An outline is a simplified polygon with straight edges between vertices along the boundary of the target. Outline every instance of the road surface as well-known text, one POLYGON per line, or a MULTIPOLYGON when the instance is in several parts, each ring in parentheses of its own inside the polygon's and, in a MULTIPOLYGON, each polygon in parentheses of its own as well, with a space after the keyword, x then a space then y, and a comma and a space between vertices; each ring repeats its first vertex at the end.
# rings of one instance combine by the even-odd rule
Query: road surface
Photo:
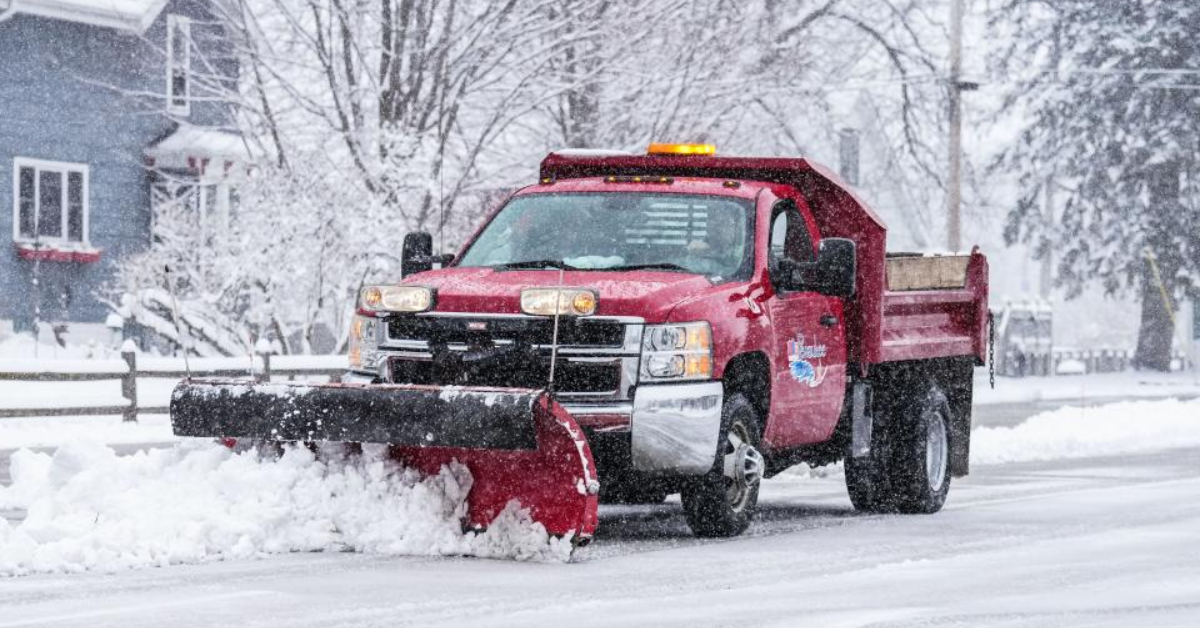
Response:
MULTIPOLYGON (((651 625, 666 626, 1200 626, 1200 448, 1136 455, 977 467, 968 478, 956 480, 945 510, 934 516, 864 516, 853 513, 840 478, 777 478, 764 484, 760 517, 745 537, 721 541, 698 541, 687 532, 678 504, 603 509, 599 536, 569 564, 535 564, 469 559, 389 557, 354 554, 293 554, 253 560, 103 574, 37 576, 0 580, 0 628, 12 626, 354 626, 573 626, 651 625)), ((989 409, 981 406, 979 422, 987 424, 989 409)))

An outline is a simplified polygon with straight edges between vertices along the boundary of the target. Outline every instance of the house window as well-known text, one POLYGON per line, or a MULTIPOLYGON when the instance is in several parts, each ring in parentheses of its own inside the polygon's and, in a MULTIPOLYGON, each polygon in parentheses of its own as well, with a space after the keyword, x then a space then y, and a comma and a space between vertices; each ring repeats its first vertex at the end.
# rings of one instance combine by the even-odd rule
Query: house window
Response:
POLYGON ((186 16, 168 15, 167 26, 167 88, 168 110, 171 114, 188 115, 190 107, 191 27, 191 22, 186 16))
POLYGON ((196 180, 174 179, 164 177, 152 186, 152 205, 156 219, 161 215, 172 215, 183 218, 192 225, 208 231, 227 229, 230 223, 231 210, 236 198, 235 190, 228 182, 205 182, 196 180))
POLYGON ((48 244, 73 242, 88 243, 88 180, 89 170, 88 165, 17 158, 14 164, 14 187, 16 191, 14 206, 14 239, 19 242, 44 242, 48 244))

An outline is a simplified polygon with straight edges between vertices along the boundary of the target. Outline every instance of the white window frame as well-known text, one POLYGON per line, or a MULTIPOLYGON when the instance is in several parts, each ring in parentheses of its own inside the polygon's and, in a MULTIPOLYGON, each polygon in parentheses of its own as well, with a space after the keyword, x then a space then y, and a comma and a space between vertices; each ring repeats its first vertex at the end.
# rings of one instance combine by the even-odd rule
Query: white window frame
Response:
POLYGON ((174 14, 167 15, 166 59, 166 99, 167 111, 172 114, 186 116, 190 114, 192 80, 190 75, 192 58, 191 29, 191 19, 185 16, 174 14), (183 51, 183 58, 182 62, 185 75, 183 94, 176 94, 174 78, 177 60, 175 54, 175 38, 180 30, 186 39, 183 51), (175 101, 182 97, 182 104, 175 101))
MULTIPOLYGON (((197 223, 200 228, 227 230, 230 226, 230 222, 234 184, 225 179, 209 178, 170 178, 154 182, 156 190, 152 191, 152 203, 156 192, 166 196, 165 204, 175 204, 181 210, 195 209, 197 223), (184 198, 194 194, 194 202, 184 198)), ((152 215, 161 208, 154 205, 152 215)))
POLYGON ((16 157, 13 163, 13 238, 16 243, 41 243, 53 246, 58 245, 77 245, 90 246, 90 168, 89 164, 16 157), (43 236, 38 235, 39 227, 37 218, 40 214, 40 185, 42 172, 57 172, 62 174, 61 196, 61 229, 59 237, 43 236), (34 172, 34 234, 32 238, 24 236, 20 233, 20 172, 21 168, 32 168, 34 172), (82 239, 77 242, 69 239, 69 173, 82 173, 82 239))

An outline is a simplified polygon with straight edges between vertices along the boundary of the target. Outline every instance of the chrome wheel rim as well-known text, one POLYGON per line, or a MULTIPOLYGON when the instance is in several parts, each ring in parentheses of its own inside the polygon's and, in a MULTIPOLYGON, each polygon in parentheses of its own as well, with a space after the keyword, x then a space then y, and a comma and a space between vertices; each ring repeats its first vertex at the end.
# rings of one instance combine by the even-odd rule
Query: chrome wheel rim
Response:
POLYGON ((946 480, 948 452, 948 440, 944 417, 939 413, 935 413, 928 423, 926 443, 926 473, 930 488, 935 492, 940 491, 946 480))
POLYGON ((761 453, 750 442, 749 433, 745 424, 739 421, 734 423, 728 431, 723 460, 723 472, 727 503, 736 511, 744 510, 754 489, 761 480, 765 466, 765 461, 761 453))

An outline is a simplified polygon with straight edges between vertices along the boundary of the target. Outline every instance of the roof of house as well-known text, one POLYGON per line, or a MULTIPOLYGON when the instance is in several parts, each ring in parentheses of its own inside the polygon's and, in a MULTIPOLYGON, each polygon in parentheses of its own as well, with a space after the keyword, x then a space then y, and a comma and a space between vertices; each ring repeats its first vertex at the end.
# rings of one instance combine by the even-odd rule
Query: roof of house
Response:
POLYGON ((16 12, 20 13, 117 29, 140 35, 144 33, 157 18, 169 0, 9 0, 10 8, 14 2, 16 12))

